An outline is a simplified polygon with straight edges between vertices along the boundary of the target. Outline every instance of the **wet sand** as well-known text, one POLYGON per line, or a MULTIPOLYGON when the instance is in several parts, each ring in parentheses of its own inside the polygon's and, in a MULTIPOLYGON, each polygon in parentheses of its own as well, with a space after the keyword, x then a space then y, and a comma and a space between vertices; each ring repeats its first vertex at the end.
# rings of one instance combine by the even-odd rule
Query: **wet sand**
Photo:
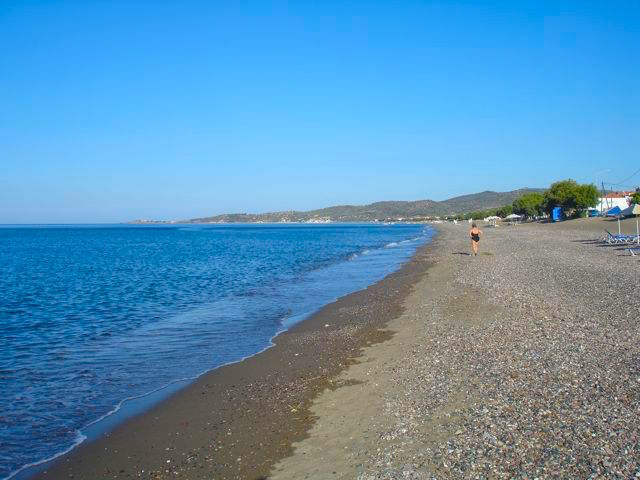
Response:
POLYGON ((275 338, 273 347, 251 358, 212 371, 147 412, 127 421, 99 439, 85 443, 36 475, 36 479, 123 479, 127 478, 254 479, 266 478, 277 461, 292 454, 292 443, 302 441, 317 417, 309 409, 313 400, 323 391, 340 389, 346 383, 336 378, 339 373, 355 362, 363 347, 387 340, 391 334, 383 329, 388 321, 401 315, 405 298, 430 265, 429 254, 435 247, 431 244, 422 248, 401 269, 365 290, 348 295, 325 307, 315 315, 275 338))

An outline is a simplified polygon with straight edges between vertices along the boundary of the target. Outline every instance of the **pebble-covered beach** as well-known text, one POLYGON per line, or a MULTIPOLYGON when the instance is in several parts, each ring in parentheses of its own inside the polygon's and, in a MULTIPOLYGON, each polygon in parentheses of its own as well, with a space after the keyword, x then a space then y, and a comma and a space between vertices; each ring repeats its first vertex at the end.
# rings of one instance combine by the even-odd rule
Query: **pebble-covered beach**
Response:
MULTIPOLYGON (((554 224, 531 224, 485 228, 478 257, 469 256, 468 225, 441 224, 434 242, 420 250, 403 268, 373 286, 340 299, 276 339, 276 346, 243 362, 217 369, 145 414, 136 417, 95 442, 85 444, 37 476, 43 479, 81 478, 288 479, 447 479, 640 478, 640 296, 640 260, 623 247, 601 243, 605 227, 613 231, 618 225, 594 218, 554 224)), ((635 232, 635 222, 625 221, 622 232, 635 232)))
POLYGON ((520 225, 513 227, 485 228, 478 258, 468 255, 467 225, 442 225, 435 247, 424 253, 435 263, 406 300, 404 315, 388 324, 395 333, 392 340, 366 348, 359 362, 340 375, 345 387, 322 394, 311 407, 317 419, 308 438, 294 445, 294 455, 277 464, 272 478, 430 479, 435 478, 640 478, 640 295, 640 260, 621 247, 604 245, 596 241, 609 226, 600 220, 585 219, 554 225, 520 225))

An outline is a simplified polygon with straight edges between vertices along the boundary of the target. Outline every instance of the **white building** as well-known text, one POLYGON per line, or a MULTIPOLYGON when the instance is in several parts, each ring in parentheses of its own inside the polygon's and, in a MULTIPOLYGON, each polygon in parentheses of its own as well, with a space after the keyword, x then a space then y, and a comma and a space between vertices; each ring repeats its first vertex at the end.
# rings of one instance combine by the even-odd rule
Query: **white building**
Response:
POLYGON ((598 204, 596 205, 596 209, 601 212, 605 212, 608 210, 617 206, 622 210, 626 208, 631 204, 630 195, 634 192, 612 192, 607 194, 603 197, 599 198, 598 204))

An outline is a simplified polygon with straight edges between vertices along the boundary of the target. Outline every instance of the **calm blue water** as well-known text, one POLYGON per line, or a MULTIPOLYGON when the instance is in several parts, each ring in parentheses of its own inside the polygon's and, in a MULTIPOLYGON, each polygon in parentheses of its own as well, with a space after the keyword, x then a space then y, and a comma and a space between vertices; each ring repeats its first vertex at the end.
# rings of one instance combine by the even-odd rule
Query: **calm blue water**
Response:
POLYGON ((74 446, 83 438, 83 428, 116 411, 124 400, 147 394, 180 379, 191 378, 220 365, 247 357, 267 347, 275 334, 338 297, 365 287, 397 269, 431 235, 423 226, 329 225, 192 226, 0 227, 0 478, 7 478, 26 465, 40 462, 74 446))

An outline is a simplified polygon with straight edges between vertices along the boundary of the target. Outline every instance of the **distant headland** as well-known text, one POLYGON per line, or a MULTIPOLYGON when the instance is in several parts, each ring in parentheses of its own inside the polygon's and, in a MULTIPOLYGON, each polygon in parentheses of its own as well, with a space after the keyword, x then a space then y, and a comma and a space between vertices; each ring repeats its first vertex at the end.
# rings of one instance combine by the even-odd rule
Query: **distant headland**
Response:
POLYGON ((544 192, 539 188, 522 188, 516 190, 505 192, 486 191, 452 198, 442 201, 427 200, 409 201, 383 201, 365 205, 342 205, 307 211, 293 211, 271 212, 257 214, 245 213, 235 213, 182 220, 135 220, 127 223, 134 224, 178 224, 201 223, 312 223, 358 222, 412 221, 418 221, 499 207, 510 204, 517 198, 526 193, 533 192, 544 192))

